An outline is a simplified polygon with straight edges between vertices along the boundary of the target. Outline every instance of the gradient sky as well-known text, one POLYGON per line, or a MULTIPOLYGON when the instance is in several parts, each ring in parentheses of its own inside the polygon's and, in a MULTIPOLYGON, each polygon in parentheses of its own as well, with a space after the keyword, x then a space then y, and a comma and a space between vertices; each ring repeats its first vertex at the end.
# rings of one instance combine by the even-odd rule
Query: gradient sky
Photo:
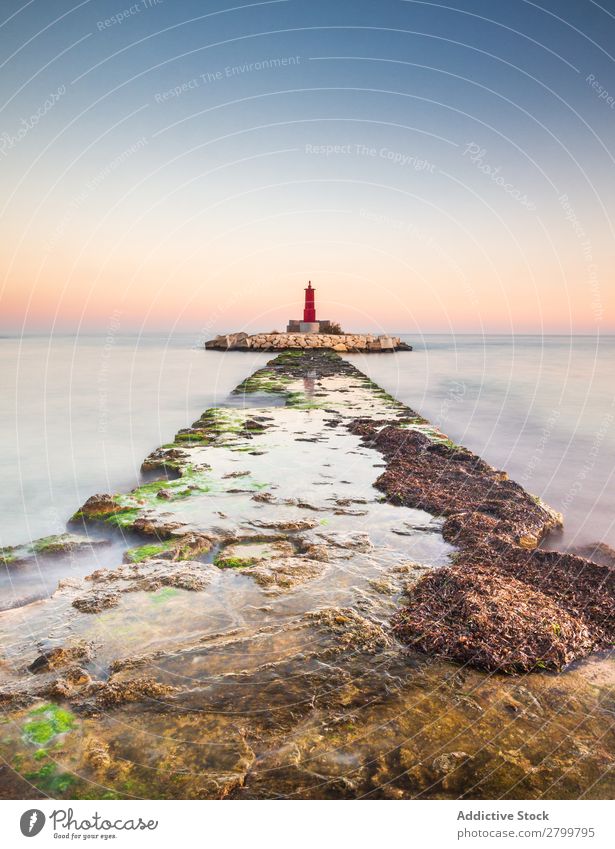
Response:
POLYGON ((277 0, 233 5, 222 0, 140 0, 132 5, 128 0, 2 0, 0 29, 0 160, 2 236, 0 247, 0 328, 3 332, 186 329, 208 336, 221 329, 270 330, 301 314, 302 289, 309 277, 316 287, 319 317, 339 320, 350 330, 614 333, 615 5, 612 0, 506 0, 451 0, 450 4, 396 0, 277 0))

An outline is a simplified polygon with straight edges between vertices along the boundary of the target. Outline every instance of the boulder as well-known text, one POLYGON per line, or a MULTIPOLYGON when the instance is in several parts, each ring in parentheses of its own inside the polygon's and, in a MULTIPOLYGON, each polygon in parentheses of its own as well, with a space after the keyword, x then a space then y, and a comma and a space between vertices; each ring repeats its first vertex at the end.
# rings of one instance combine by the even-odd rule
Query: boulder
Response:
POLYGON ((383 335, 378 337, 379 344, 381 350, 394 350, 395 345, 393 339, 389 336, 383 335))

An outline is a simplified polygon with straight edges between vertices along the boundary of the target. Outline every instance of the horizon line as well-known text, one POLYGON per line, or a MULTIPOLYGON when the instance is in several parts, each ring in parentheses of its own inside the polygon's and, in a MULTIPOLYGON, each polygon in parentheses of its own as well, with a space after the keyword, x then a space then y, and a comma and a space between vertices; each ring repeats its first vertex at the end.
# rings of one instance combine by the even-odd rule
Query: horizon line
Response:
MULTIPOLYGON (((563 338, 582 337, 591 338, 602 337, 615 337, 615 329, 603 333, 586 331, 572 332, 555 331, 546 333, 537 331, 511 332, 495 331, 447 331, 431 330, 418 333, 409 331, 393 330, 377 333, 373 331, 359 330, 348 331, 346 335, 356 335, 360 334, 412 336, 419 339, 425 336, 453 336, 516 337, 563 338)), ((67 337, 75 338, 82 337, 105 337, 110 335, 108 330, 102 328, 94 330, 61 330, 57 331, 43 330, 21 332, 0 330, 0 339, 42 338, 67 337)), ((208 335, 199 330, 179 330, 163 329, 142 331, 135 328, 111 334, 116 338, 132 336, 147 337, 168 335, 169 336, 203 336, 208 335)), ((248 331, 207 331, 215 335, 226 335, 230 333, 248 331)), ((249 335, 270 334, 274 331, 264 331, 255 331, 249 335)), ((285 335, 285 331, 276 331, 281 335, 285 335)))

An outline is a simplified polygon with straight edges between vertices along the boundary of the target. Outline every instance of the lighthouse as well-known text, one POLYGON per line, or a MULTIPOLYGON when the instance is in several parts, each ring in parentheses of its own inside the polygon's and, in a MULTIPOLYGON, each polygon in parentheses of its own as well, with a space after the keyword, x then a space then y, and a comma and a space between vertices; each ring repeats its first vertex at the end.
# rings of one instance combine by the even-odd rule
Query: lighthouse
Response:
POLYGON ((315 300, 315 290, 312 288, 311 281, 308 281, 308 286, 305 290, 305 302, 303 319, 303 323, 316 323, 315 300))
POLYGON ((315 290, 310 281, 308 281, 308 285, 305 289, 303 320, 289 320, 287 327, 287 332, 298 333, 327 333, 332 322, 322 320, 318 321, 316 318, 315 295, 315 290))

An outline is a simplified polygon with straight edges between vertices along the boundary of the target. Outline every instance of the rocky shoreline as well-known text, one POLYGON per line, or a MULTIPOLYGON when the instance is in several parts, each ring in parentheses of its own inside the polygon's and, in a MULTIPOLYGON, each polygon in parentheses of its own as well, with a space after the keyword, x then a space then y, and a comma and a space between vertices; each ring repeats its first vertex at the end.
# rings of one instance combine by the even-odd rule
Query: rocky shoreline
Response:
POLYGON ((388 335, 358 334, 292 333, 249 334, 242 332, 220 335, 205 343, 205 349, 230 350, 260 350, 266 352, 274 352, 289 349, 313 349, 330 350, 340 353, 350 352, 355 353, 390 353, 396 351, 411 351, 412 347, 405 343, 398 337, 388 335))
POLYGON ((544 798, 609 797, 613 741, 604 735, 604 718, 615 706, 611 663, 602 653, 613 640, 613 552, 601 545, 588 552, 595 559, 540 549, 541 541, 563 521, 558 514, 382 390, 334 351, 285 350, 235 388, 226 405, 210 409, 143 461, 143 483, 131 492, 92 495, 70 520, 72 534, 0 552, 6 568, 24 571, 90 547, 92 564, 101 539, 122 545, 121 563, 64 578, 52 597, 0 613, 0 703, 2 710, 0 796, 7 798, 544 798), (566 670, 560 675, 518 673, 566 670))
POLYGON ((615 552, 602 564, 574 554, 540 550, 539 541, 562 525, 564 518, 464 447, 434 443, 420 432, 409 433, 394 425, 357 421, 350 428, 383 453, 388 467, 375 483, 392 502, 426 510, 445 519, 442 535, 457 548, 454 564, 425 576, 409 593, 407 604, 395 617, 394 630, 399 638, 421 650, 489 670, 512 673, 546 669, 559 670, 576 658, 612 647, 615 634, 615 552))

